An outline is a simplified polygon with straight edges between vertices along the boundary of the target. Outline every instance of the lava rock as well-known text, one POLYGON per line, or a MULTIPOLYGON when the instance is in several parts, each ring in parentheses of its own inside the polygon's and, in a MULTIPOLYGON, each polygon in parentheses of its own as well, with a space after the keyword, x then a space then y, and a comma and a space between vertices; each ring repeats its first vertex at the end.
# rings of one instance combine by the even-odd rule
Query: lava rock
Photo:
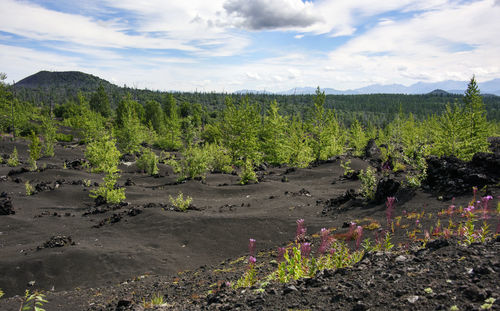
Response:
POLYGON ((380 159, 381 154, 381 150, 378 147, 374 139, 373 138, 369 140, 365 148, 365 154, 367 158, 373 159, 377 160, 380 159))
POLYGON ((11 215, 15 214, 15 211, 14 211, 11 198, 6 195, 7 194, 2 193, 2 197, 0 199, 0 215, 11 215))
POLYGON ((385 177, 378 181, 377 188, 375 195, 375 201, 378 203, 384 203, 388 196, 389 197, 395 196, 401 186, 401 183, 389 177, 385 177))

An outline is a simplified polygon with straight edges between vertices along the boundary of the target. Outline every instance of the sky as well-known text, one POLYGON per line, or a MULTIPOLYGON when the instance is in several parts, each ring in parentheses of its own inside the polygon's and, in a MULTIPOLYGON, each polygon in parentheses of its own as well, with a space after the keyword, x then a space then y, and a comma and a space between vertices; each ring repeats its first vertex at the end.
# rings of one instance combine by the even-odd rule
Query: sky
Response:
POLYGON ((244 89, 277 92, 299 87, 317 87, 344 90, 375 84, 411 84, 419 81, 468 80, 474 73, 478 81, 485 81, 500 77, 500 0, 459 1, 451 0, 316 0, 312 1, 290 0, 190 0, 186 1, 156 0, 141 1, 133 0, 45 0, 0 0, 0 72, 6 73, 10 83, 42 70, 57 71, 81 71, 95 75, 118 85, 159 90, 231 92, 244 89))

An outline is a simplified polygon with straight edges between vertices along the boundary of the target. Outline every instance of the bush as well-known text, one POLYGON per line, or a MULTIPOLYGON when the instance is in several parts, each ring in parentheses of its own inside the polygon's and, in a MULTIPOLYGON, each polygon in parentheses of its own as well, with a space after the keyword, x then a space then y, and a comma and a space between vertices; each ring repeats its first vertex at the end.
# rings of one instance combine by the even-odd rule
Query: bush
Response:
POLYGON ((253 165, 250 159, 247 159, 241 169, 241 171, 239 175, 240 179, 239 184, 244 185, 250 182, 251 181, 257 182, 257 177, 255 172, 253 168, 253 165))
POLYGON ((53 155, 54 157, 54 145, 56 141, 56 127, 55 122, 50 118, 45 116, 43 117, 42 118, 42 132, 44 139, 44 155, 52 157, 53 155))
POLYGON ((233 167, 231 165, 231 158, 228 151, 224 147, 220 145, 214 144, 206 144, 205 147, 205 151, 209 158, 209 167, 212 172, 217 172, 230 173, 233 171, 233 167))
POLYGON ((55 137, 58 142, 72 142, 74 138, 73 135, 70 134, 56 133, 56 135, 55 137))
POLYGON ((41 146, 39 137, 34 133, 36 132, 31 131, 29 150, 29 158, 30 168, 33 172, 37 169, 37 165, 36 162, 41 156, 41 146))
POLYGON ((205 179, 206 175, 210 168, 210 157, 206 149, 200 146, 191 146, 184 149, 181 154, 182 158, 177 162, 173 157, 166 162, 173 167, 175 173, 180 173, 179 181, 180 180, 199 178, 205 179))
POLYGON ((192 197, 188 196, 187 196, 185 200, 183 197, 183 193, 181 192, 180 191, 178 195, 175 199, 171 196, 169 196, 169 200, 172 205, 180 210, 184 212, 188 209, 192 201, 192 197))
POLYGON ((369 167, 365 169, 367 170, 361 170, 359 176, 359 177, 361 181, 361 187, 360 191, 362 196, 367 199, 369 200, 373 200, 375 195, 376 185, 377 181, 375 173, 375 170, 371 167, 369 167))
POLYGON ((88 144, 85 153, 85 157, 89 162, 92 168, 92 172, 98 173, 101 172, 107 172, 113 167, 117 167, 119 163, 120 153, 116 147, 115 140, 110 138, 109 135, 103 135, 101 139, 92 141, 88 144))
POLYGON ((154 152, 150 149, 143 149, 142 155, 140 157, 137 162, 137 166, 148 174, 150 175, 154 175, 158 174, 159 171, 157 165, 159 161, 158 158, 154 152))
POLYGON ((104 185, 102 184, 96 189, 91 190, 90 197, 95 198, 100 196, 104 198, 107 203, 111 203, 115 204, 125 200, 125 189, 123 188, 116 187, 116 183, 119 177, 119 170, 115 167, 109 170, 106 175, 103 179, 104 185))
POLYGON ((13 151, 9 157, 9 159, 7 161, 7 165, 11 167, 17 167, 20 163, 18 157, 18 153, 16 147, 14 147, 13 151))

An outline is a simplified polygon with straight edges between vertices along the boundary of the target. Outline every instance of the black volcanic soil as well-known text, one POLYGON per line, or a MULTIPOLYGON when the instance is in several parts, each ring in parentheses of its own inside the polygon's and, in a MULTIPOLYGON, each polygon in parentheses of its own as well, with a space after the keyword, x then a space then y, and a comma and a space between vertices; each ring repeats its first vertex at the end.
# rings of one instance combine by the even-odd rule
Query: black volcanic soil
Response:
MULTIPOLYGON (((453 202, 443 195, 445 179, 439 186, 428 186, 427 191, 399 189, 394 194, 397 198, 394 216, 402 216, 402 224, 395 229, 393 243, 400 246, 393 253, 369 253, 355 267, 322 272, 315 277, 286 284, 272 283, 259 292, 252 288, 235 290, 225 285, 235 281, 245 272, 249 238, 257 239, 259 278, 275 268, 269 261, 276 259, 276 248, 293 242, 297 219, 304 218, 315 251, 317 243, 315 235, 323 227, 332 229, 333 233, 345 233, 350 222, 365 226, 374 222, 386 224, 384 202, 367 204, 356 195, 360 181, 341 177, 340 158, 304 169, 266 168, 258 172, 261 182, 240 187, 236 174, 209 174, 204 182, 193 180, 178 184, 169 166, 160 165, 160 176, 148 176, 138 171, 133 162, 122 162, 119 184, 126 187, 126 203, 117 205, 97 205, 88 195, 95 183, 102 183, 102 175, 90 173, 80 166, 84 148, 75 144, 57 145, 55 157, 39 159, 37 172, 27 172, 27 142, 0 141, 0 154, 5 160, 16 145, 22 164, 16 169, 0 164, 0 208, 11 211, 0 216, 0 287, 7 295, 0 299, 0 310, 19 310, 19 296, 27 289, 44 291, 49 302, 44 305, 47 310, 142 310, 141 302, 157 294, 164 295, 167 304, 157 310, 213 309, 298 310, 387 310, 449 310, 454 304, 461 310, 479 310, 487 298, 497 298, 491 309, 498 310, 500 299, 500 240, 491 239, 485 244, 459 245, 454 238, 431 242, 425 250, 406 236, 416 224, 407 214, 425 212, 420 224, 425 229, 435 225, 438 218, 447 226, 450 216, 440 213, 451 205, 466 206, 473 196, 460 190, 453 202), (180 191, 194 199, 188 212, 175 211, 169 204, 169 195, 176 196, 180 191), (25 182, 36 188, 34 195, 26 196, 25 182)), ((500 193, 497 180, 487 177, 488 186, 480 190, 479 195, 492 195, 489 223, 491 232, 495 232, 499 216, 495 211, 500 193)), ((356 170, 365 168, 370 162, 352 157, 351 167, 356 170)), ((376 238, 379 230, 365 230, 365 237, 376 238)), ((390 176, 390 180, 401 181, 402 176, 390 176)), ((462 221, 457 213, 452 220, 462 221)))

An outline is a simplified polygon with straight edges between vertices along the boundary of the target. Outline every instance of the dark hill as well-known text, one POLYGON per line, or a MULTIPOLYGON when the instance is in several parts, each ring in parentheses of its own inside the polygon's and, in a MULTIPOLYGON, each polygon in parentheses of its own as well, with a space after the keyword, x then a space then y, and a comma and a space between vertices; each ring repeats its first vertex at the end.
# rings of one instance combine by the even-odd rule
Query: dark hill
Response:
POLYGON ((440 89, 436 89, 432 91, 427 94, 432 95, 445 96, 450 95, 450 93, 444 90, 440 89))
POLYGON ((71 88, 78 89, 82 91, 94 91, 101 83, 105 88, 116 87, 109 82, 96 76, 76 71, 59 72, 41 71, 23 79, 15 84, 16 87, 35 88, 71 88))

